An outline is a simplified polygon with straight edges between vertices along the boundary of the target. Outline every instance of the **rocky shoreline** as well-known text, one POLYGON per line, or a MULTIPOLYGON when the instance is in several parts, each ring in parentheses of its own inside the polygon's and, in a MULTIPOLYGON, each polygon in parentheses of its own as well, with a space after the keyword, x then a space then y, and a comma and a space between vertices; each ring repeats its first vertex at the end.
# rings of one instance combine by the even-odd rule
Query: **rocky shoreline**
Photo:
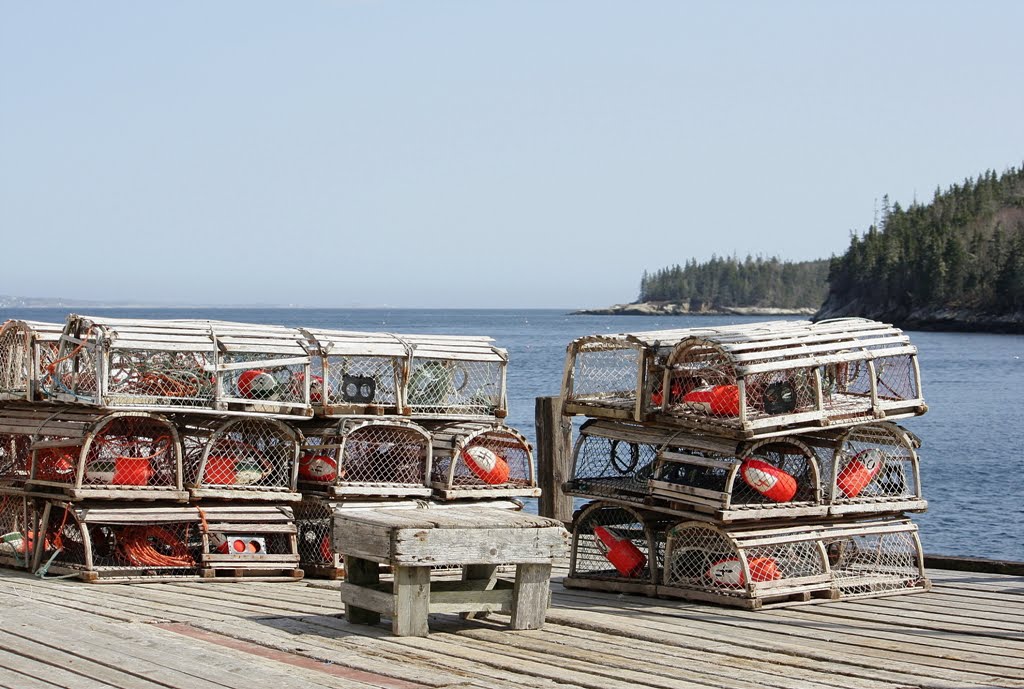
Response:
POLYGON ((716 315, 767 316, 792 315, 810 316, 815 313, 815 308, 789 309, 766 307, 721 307, 713 308, 704 304, 697 308, 691 308, 690 303, 670 302, 641 302, 628 304, 619 304, 604 308, 573 311, 570 315, 634 315, 651 316, 716 315))

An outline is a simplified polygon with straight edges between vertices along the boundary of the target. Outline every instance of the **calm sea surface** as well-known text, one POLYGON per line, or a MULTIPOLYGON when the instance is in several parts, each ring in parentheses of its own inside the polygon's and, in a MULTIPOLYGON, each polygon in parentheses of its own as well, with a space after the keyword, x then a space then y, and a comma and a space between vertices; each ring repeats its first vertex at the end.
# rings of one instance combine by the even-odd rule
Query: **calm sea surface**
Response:
MULTIPOLYGON (((1004 335, 910 332, 911 340, 919 347, 924 396, 930 410, 925 416, 902 422, 922 439, 922 482, 930 511, 914 517, 920 525, 926 553, 1024 560, 1024 458, 1024 403, 1024 336, 1004 335)), ((570 316, 555 310, 519 310, 165 309, 82 309, 84 313, 130 318, 207 318, 283 325, 416 333, 489 335, 509 351, 508 392, 511 424, 534 440, 534 398, 559 393, 567 343, 581 335, 760 321, 763 317, 714 317, 570 316)), ((10 318, 63 322, 68 312, 63 309, 0 309, 0 321, 10 318)))

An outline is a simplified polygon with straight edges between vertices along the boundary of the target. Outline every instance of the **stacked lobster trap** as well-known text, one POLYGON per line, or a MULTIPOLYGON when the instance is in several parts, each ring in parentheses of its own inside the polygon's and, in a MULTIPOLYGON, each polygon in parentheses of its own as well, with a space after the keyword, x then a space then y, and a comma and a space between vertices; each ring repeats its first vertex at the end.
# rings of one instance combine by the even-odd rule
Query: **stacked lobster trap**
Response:
POLYGON ((916 349, 902 332, 886 324, 862 319, 838 319, 816 323, 787 321, 709 328, 581 337, 569 345, 563 387, 563 413, 588 415, 575 444, 573 475, 562 487, 567 494, 594 500, 575 515, 573 550, 566 586, 685 598, 753 608, 770 605, 911 592, 928 588, 917 529, 903 514, 927 509, 921 493, 918 438, 892 421, 925 413, 916 349))

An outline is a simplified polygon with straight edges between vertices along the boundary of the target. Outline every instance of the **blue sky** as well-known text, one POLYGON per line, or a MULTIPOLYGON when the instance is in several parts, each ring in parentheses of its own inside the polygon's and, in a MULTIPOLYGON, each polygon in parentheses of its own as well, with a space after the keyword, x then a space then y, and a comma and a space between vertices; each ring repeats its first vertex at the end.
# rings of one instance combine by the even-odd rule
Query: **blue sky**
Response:
POLYGON ((0 294, 177 303, 429 307, 587 307, 633 300, 643 273, 696 256, 763 254, 803 261, 843 252, 852 230, 865 230, 883 193, 904 205, 992 167, 998 171, 1024 162, 1020 42, 1024 2, 899 2, 311 2, 37 3, 0 0, 0 219, 4 260, 0 294))

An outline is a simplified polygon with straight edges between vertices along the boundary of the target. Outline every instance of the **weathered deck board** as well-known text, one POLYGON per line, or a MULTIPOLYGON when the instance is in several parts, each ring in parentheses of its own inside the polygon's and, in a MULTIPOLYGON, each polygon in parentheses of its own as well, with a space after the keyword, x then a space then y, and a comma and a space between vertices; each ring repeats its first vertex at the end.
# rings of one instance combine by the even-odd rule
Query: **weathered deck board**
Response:
POLYGON ((343 617, 337 582, 309 581, 292 583, 230 582, 90 585, 68 580, 40 580, 21 573, 0 569, 0 688, 233 689, 266 686, 282 689, 337 687, 396 689, 694 689, 713 687, 796 689, 854 689, 1024 687, 1024 577, 930 571, 936 587, 929 593, 785 608, 753 612, 689 602, 607 594, 552 585, 553 603, 544 629, 524 633, 506 630, 507 616, 467 622, 455 616, 432 616, 430 637, 392 637, 387 626, 350 625, 343 617))

